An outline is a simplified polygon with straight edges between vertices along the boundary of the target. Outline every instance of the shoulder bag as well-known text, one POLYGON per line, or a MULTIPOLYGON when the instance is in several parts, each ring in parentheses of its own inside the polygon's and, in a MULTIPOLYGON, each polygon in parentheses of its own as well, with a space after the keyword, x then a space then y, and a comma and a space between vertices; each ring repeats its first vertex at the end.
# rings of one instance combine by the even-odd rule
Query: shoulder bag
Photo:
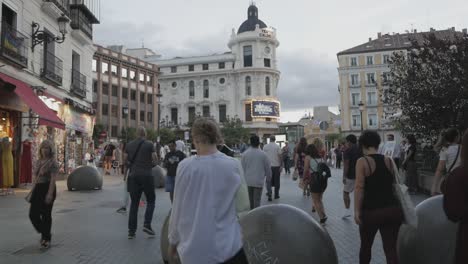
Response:
MULTIPOLYGON (((33 194, 35 187, 36 183, 35 183, 34 183, 33 187, 31 189, 24 199, 29 203, 31 203, 32 194, 33 194)), ((42 164, 42 166, 36 171, 40 172, 43 167, 51 161, 49 159, 46 163, 42 164)), ((35 181, 36 182, 37 180, 38 174, 37 176, 36 174, 35 181)))
POLYGON ((459 144, 456 157, 452 164, 446 173, 442 176, 442 180, 439 185, 439 190, 443 193, 445 193, 445 189, 446 183, 447 178, 449 177, 451 173, 454 168, 455 164, 456 164, 459 157, 460 151, 461 146, 459 144))
POLYGON ((397 199, 398 200, 404 215, 404 224, 408 225, 416 229, 418 225, 418 217, 414 205, 408 192, 408 187, 400 182, 400 179, 398 169, 394 161, 390 158, 392 164, 394 180, 393 187, 394 194, 397 199))

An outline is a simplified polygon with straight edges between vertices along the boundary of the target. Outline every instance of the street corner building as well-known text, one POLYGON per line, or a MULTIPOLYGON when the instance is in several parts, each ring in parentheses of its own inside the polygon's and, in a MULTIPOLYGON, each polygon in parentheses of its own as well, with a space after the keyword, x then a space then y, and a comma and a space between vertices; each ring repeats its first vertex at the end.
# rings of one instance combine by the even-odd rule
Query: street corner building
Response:
POLYGON ((177 57, 168 60, 164 60, 152 51, 144 48, 126 50, 128 54, 158 65, 160 70, 159 82, 162 94, 161 103, 161 121, 163 126, 170 127, 177 126, 183 129, 194 120, 195 116, 213 117, 216 121, 223 122, 230 118, 239 118, 243 123, 245 127, 261 137, 266 137, 278 131, 278 120, 280 116, 280 103, 277 96, 277 90, 280 74, 278 67, 276 50, 279 45, 276 29, 267 26, 263 21, 259 19, 258 8, 253 4, 248 7, 247 20, 243 22, 237 31, 234 28, 228 42, 229 51, 224 53, 204 56, 186 57, 177 57))
POLYGON ((90 89, 92 84, 91 63, 94 52, 93 41, 93 24, 99 23, 100 0, 82 1, 78 0, 60 1, 34 0, 5 0, 0 2, 2 16, 0 51, 0 138, 9 140, 1 146, 2 160, 0 174, 0 184, 2 189, 32 182, 32 166, 37 158, 38 147, 43 140, 50 139, 54 141, 61 174, 65 174, 82 164, 84 155, 92 145, 91 139, 94 122, 94 111, 92 107, 92 96, 90 89), (3 159, 3 155, 14 157, 3 159))

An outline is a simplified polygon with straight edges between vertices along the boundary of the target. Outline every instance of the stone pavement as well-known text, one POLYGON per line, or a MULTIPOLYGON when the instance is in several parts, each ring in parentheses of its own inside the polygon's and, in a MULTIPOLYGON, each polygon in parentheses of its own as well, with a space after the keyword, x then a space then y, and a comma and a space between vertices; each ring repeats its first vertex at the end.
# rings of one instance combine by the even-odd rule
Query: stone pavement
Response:
MULTIPOLYGON (((39 236, 35 232, 29 221, 28 214, 28 205, 23 198, 27 192, 18 190, 16 196, 0 197, 0 263, 97 263, 101 264, 112 263, 162 263, 159 245, 161 228, 163 221, 169 210, 170 206, 168 195, 163 189, 157 189, 156 208, 153 221, 153 229, 157 231, 155 238, 149 238, 138 229, 136 240, 127 240, 127 216, 114 212, 119 207, 123 185, 120 178, 113 176, 105 176, 103 191, 70 192, 66 190, 66 181, 58 182, 58 198, 55 204, 53 214, 53 239, 52 248, 43 252, 38 249, 39 236)), ((348 264, 358 263, 359 243, 358 229, 352 217, 345 220, 341 219, 343 212, 341 181, 341 171, 333 170, 333 176, 324 197, 324 202, 329 219, 326 226, 335 244, 339 257, 339 263, 348 264)), ((272 203, 286 203, 302 209, 317 218, 315 214, 311 213, 311 199, 303 196, 297 185, 288 175, 282 175, 281 198, 272 203)), ((373 263, 385 263, 381 242, 378 236, 373 249, 373 263)), ((139 226, 142 226, 144 208, 140 207, 139 226)), ((425 197, 415 197, 415 201, 421 201, 425 197)), ((262 204, 268 204, 264 194, 262 204)))

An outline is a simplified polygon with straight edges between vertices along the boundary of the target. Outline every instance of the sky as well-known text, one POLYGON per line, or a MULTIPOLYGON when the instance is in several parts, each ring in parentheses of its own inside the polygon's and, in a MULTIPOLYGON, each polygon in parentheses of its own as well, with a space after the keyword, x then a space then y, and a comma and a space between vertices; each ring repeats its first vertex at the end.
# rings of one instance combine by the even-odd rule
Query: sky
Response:
MULTIPOLYGON (((369 37, 376 38, 378 32, 387 33, 399 32, 403 33, 407 30, 427 31, 432 27, 436 29, 446 29, 454 26, 458 30, 468 27, 468 20, 464 14, 468 8, 468 0, 396 0, 388 1, 360 0, 356 1, 342 0, 256 0, 256 4, 259 9, 259 18, 269 26, 275 27, 280 45, 276 51, 281 78, 278 88, 278 96, 282 106, 281 122, 296 122, 306 113, 312 112, 313 106, 330 106, 332 111, 337 113, 339 104, 337 60, 336 53, 367 42, 369 37)), ((183 56, 205 55, 229 51, 227 45, 233 28, 237 29, 247 18, 247 9, 251 0, 138 0, 128 1, 120 0, 101 0, 100 24, 95 26, 94 41, 101 45, 124 45, 130 48, 145 46, 168 58, 183 56)))

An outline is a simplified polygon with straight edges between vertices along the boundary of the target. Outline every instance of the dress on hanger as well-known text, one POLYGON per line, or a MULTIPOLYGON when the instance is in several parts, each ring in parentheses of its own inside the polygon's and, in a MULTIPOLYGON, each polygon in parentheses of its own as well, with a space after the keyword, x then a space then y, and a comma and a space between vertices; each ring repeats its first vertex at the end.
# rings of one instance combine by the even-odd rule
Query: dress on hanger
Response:
POLYGON ((20 171, 21 171, 20 176, 20 183, 24 184, 27 183, 32 183, 32 154, 31 150, 32 144, 30 141, 24 141, 23 144, 23 149, 21 158, 21 162, 20 171))
POLYGON ((1 158, 2 157, 3 149, 3 145, 4 144, 0 143, 0 188, 4 188, 3 181, 4 183, 3 176, 3 162, 1 158))
POLYGON ((11 188, 14 184, 13 169, 13 157, 12 152, 11 143, 7 142, 3 142, 3 150, 1 155, 1 159, 3 168, 3 186, 7 188, 11 188))

